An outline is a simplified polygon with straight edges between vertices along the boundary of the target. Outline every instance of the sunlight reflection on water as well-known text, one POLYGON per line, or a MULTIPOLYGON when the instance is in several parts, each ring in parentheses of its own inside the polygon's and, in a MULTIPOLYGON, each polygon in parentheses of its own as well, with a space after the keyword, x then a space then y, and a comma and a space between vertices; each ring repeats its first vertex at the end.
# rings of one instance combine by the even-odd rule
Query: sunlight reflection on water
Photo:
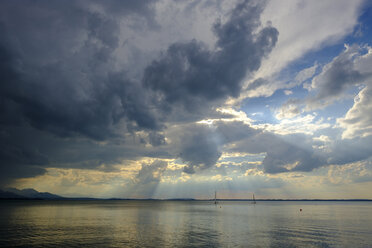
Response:
POLYGON ((372 202, 259 202, 255 205, 245 202, 221 202, 216 207, 212 202, 204 201, 0 201, 0 246, 39 247, 54 247, 58 246, 71 247, 83 246, 98 247, 192 247, 197 246, 220 247, 372 247, 372 202))

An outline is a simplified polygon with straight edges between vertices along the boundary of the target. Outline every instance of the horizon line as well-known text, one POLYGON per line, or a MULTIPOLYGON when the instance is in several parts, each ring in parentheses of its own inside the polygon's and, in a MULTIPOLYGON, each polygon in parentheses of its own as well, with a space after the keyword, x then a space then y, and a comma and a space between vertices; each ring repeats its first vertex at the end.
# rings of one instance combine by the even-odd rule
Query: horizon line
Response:
MULTIPOLYGON (((216 201, 214 200, 221 201, 249 201, 253 202, 253 199, 237 198, 220 198, 214 199, 182 198, 119 198, 115 197, 107 198, 83 197, 65 197, 61 196, 61 198, 22 198, 28 200, 26 199, 34 200, 32 199, 49 200, 129 200, 148 201, 152 200, 157 201, 216 201)), ((372 199, 362 198, 337 199, 333 198, 328 199, 312 198, 314 199, 306 198, 291 199, 279 198, 270 198, 266 199, 255 199, 255 201, 372 201, 372 199)))

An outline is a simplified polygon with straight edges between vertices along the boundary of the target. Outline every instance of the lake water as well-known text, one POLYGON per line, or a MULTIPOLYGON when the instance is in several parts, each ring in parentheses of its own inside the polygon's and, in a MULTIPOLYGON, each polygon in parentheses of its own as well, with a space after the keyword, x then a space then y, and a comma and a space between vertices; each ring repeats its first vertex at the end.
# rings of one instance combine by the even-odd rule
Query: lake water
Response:
POLYGON ((248 202, 220 202, 217 206, 207 201, 16 201, 0 201, 0 247, 7 247, 159 247, 372 247, 372 202, 257 202, 256 206, 248 202))

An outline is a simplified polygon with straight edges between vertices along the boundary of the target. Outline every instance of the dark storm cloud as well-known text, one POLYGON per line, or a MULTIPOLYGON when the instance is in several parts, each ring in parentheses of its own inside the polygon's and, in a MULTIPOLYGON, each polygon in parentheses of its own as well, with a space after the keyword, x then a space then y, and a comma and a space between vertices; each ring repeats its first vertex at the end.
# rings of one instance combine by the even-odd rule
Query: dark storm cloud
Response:
POLYGON ((222 122, 216 122, 211 126, 200 124, 193 124, 186 127, 182 128, 183 135, 177 141, 176 147, 180 150, 178 155, 182 160, 188 164, 184 169, 184 172, 191 174, 195 173, 198 170, 203 170, 214 166, 217 162, 222 154, 223 146, 226 144, 237 142, 250 136, 257 132, 255 129, 250 128, 250 127, 239 122, 230 122, 226 123, 222 122))
POLYGON ((148 147, 141 143, 140 138, 131 134, 126 138, 132 142, 127 142, 118 136, 102 143, 88 138, 61 138, 47 132, 30 127, 22 127, 12 126, 4 127, 3 125, 0 134, 0 155, 1 161, 0 172, 0 185, 8 183, 15 178, 36 176, 45 172, 45 167, 64 168, 94 169, 104 171, 112 171, 117 170, 113 165, 122 163, 122 159, 134 160, 141 157, 172 158, 165 149, 154 147, 148 147))
POLYGON ((43 173, 46 166, 80 166, 86 168, 92 168, 115 161, 118 157, 127 155, 130 149, 113 145, 103 146, 96 144, 94 140, 107 140, 119 136, 123 137, 124 132, 133 132, 137 130, 158 130, 162 126, 149 106, 149 98, 143 90, 140 82, 128 79, 123 72, 112 70, 115 60, 113 54, 119 43, 120 27, 120 18, 139 18, 150 13, 153 1, 94 1, 0 1, 0 93, 0 123, 1 127, 0 140, 0 177, 3 184, 12 178, 32 176, 43 173), (85 136, 93 141, 81 141, 85 136), (108 13, 114 10, 113 14, 108 13))
MULTIPOLYGON (((126 72, 132 68, 117 68, 116 53, 125 34, 120 33, 124 19, 131 28, 138 28, 142 25, 154 26, 153 1, 83 1, 66 2, 58 1, 0 1, 0 128, 0 178, 4 184, 12 179, 42 174, 47 167, 80 168, 111 170, 111 165, 125 158, 134 158, 142 156, 168 158, 172 155, 165 150, 170 147, 163 134, 167 121, 188 122, 217 114, 214 110, 216 101, 222 101, 228 96, 238 97, 241 87, 241 82, 246 75, 258 69, 263 58, 271 51, 277 40, 278 31, 270 26, 260 29, 259 19, 263 6, 244 1, 237 5, 226 22, 216 22, 213 29, 217 37, 215 50, 209 50, 200 42, 177 43, 170 46, 165 54, 145 68, 143 80, 129 78, 126 72)), ((215 164, 221 154, 219 141, 209 137, 210 131, 195 129, 188 135, 179 134, 185 143, 180 142, 176 154, 190 165, 185 169, 191 172, 196 168, 206 168, 215 164)))
POLYGON ((152 9, 154 4, 158 1, 156 0, 140 0, 142 1, 134 0, 128 0, 124 1, 118 0, 108 0, 104 1, 96 0, 81 0, 83 1, 79 1, 83 4, 87 4, 91 5, 93 3, 103 8, 107 13, 107 14, 114 15, 122 16, 123 15, 127 15, 135 13, 141 15, 141 17, 145 17, 146 18, 155 16, 154 15, 154 13, 152 9))
POLYGON ((265 172, 270 173, 276 173, 292 171, 311 171, 314 169, 326 164, 324 160, 314 153, 311 148, 306 150, 294 145, 286 143, 285 141, 278 140, 274 141, 275 145, 268 146, 266 150, 267 154, 262 163, 264 168, 265 172))
POLYGON ((152 146, 156 146, 165 145, 166 143, 166 141, 164 135, 161 134, 157 132, 151 132, 148 134, 149 142, 152 146))
POLYGON ((236 97, 239 95, 243 78, 248 74, 256 70, 260 67, 261 61, 271 50, 277 42, 278 32, 275 28, 269 26, 257 31, 260 24, 259 18, 263 8, 263 5, 255 5, 248 1, 244 1, 238 4, 232 12, 229 19, 224 23, 220 21, 215 23, 213 30, 217 38, 216 46, 214 50, 210 50, 203 44, 194 40, 187 43, 177 43, 170 46, 161 59, 156 60, 145 70, 144 81, 145 86, 159 92, 166 102, 171 103, 181 103, 187 110, 191 111, 198 106, 200 99, 211 101, 231 96, 236 97))
POLYGON ((182 134, 177 145, 178 149, 180 149, 179 157, 183 160, 189 165, 184 168, 185 172, 190 174, 195 173, 195 168, 204 169, 209 168, 215 164, 221 155, 220 146, 217 135, 214 130, 204 126, 205 125, 194 125, 187 128, 183 129, 182 134))
MULTIPOLYGON (((70 136, 76 134, 81 134, 96 139, 103 139, 112 134, 112 126, 119 122, 122 118, 128 119, 131 126, 135 125, 141 128, 154 129, 158 127, 157 121, 147 108, 146 96, 142 94, 140 84, 127 79, 124 73, 114 72, 110 69, 113 51, 117 48, 119 31, 118 21, 110 17, 84 9, 73 1, 71 5, 60 5, 58 1, 47 2, 15 4, 4 1, 1 29, 5 35, 0 42, 1 68, 1 97, 3 104, 4 112, 10 114, 13 109, 17 111, 18 116, 8 115, 2 116, 2 122, 14 122, 13 118, 19 119, 41 130, 47 130, 61 136, 70 136)), ((129 9, 134 4, 129 1, 129 9)))

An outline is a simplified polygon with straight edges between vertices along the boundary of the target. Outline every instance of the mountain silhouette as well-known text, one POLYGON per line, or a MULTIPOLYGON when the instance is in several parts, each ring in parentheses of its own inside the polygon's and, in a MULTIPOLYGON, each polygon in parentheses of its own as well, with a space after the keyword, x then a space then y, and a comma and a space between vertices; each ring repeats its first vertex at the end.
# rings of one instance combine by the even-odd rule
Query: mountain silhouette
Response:
POLYGON ((39 192, 35 190, 30 188, 21 190, 14 188, 7 188, 3 190, 0 190, 0 198, 5 199, 3 198, 12 199, 61 199, 64 197, 46 192, 39 192))

